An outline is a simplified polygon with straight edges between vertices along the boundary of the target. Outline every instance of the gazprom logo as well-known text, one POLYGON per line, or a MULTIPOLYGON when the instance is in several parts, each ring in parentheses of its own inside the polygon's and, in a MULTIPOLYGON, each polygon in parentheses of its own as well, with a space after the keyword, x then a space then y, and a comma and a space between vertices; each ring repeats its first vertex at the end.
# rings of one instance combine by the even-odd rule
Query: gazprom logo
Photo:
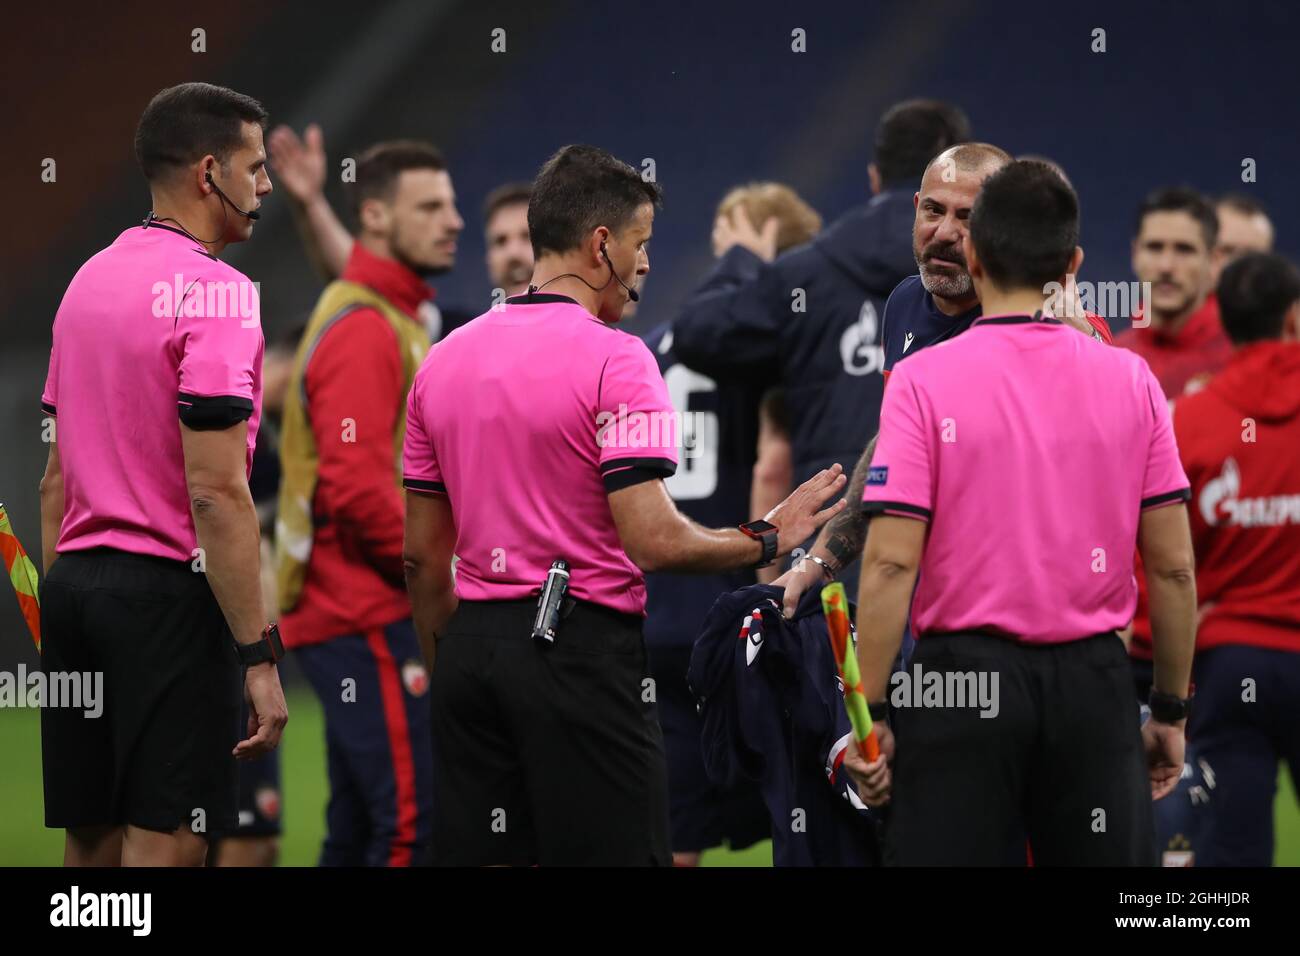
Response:
POLYGON ((887 483, 888 473, 888 466, 878 466, 876 467, 870 467, 867 475, 866 484, 871 485, 883 486, 887 483))
POLYGON ((881 372, 884 365, 884 349, 879 343, 879 319, 873 302, 869 298, 862 304, 857 320, 845 329, 840 339, 840 350, 844 371, 849 375, 860 376, 881 372))

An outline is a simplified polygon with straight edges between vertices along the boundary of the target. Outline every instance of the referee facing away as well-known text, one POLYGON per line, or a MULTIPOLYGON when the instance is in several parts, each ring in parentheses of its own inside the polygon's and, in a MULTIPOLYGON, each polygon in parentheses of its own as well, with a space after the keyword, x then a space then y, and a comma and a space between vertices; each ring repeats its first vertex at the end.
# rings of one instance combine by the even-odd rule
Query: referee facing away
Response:
POLYGON ((859 590, 858 647, 865 692, 878 714, 889 696, 897 737, 883 724, 880 760, 850 759, 864 801, 878 803, 894 795, 885 860, 902 865, 1023 863, 1026 836, 1037 865, 1150 865, 1154 863, 1152 802, 1173 788, 1181 771, 1196 605, 1192 550, 1185 503, 1189 495, 1163 394, 1147 363, 1126 350, 1110 348, 1040 315, 1047 287, 1078 267, 1078 204, 1072 189, 1045 163, 1011 162, 986 180, 973 208, 963 252, 984 312, 967 333, 899 361, 885 395, 879 438, 861 504, 871 517, 859 590), (1155 658, 1152 717, 1140 731, 1119 630, 1131 619, 1137 598, 1132 563, 1136 544, 1150 576, 1155 658), (890 679, 919 567, 911 617, 918 642, 908 671, 890 679))
POLYGON ((248 279, 216 257, 226 245, 250 238, 260 199, 271 191, 262 139, 267 112, 250 97, 208 83, 188 83, 159 92, 141 117, 134 146, 152 195, 152 211, 142 224, 128 229, 78 270, 58 307, 42 408, 58 427, 41 485, 42 539, 46 578, 41 592, 44 672, 102 672, 106 705, 95 719, 78 709, 42 708, 42 741, 46 826, 66 828, 65 865, 203 865, 207 834, 236 826, 236 757, 255 757, 276 747, 288 714, 274 661, 283 654, 274 625, 266 627, 259 573, 259 529, 248 481, 261 406, 262 333, 256 295, 248 279), (250 706, 249 739, 239 741, 241 662, 248 666, 242 681, 250 706))
POLYGON ((741 529, 711 530, 680 515, 662 482, 677 466, 672 406, 652 353, 639 339, 613 328, 650 266, 646 248, 661 190, 603 149, 565 146, 542 167, 534 184, 527 218, 536 261, 532 287, 462 327, 435 346, 416 376, 409 398, 403 474, 407 495, 405 554, 416 628, 435 649, 431 690, 434 733, 434 862, 446 865, 666 865, 670 862, 665 759, 642 633, 646 570, 711 572, 761 564, 791 550, 841 508, 839 503, 820 509, 845 483, 839 465, 817 473, 761 521, 741 529), (540 591, 554 562, 563 559, 569 566, 568 592, 553 640, 531 637, 540 591))

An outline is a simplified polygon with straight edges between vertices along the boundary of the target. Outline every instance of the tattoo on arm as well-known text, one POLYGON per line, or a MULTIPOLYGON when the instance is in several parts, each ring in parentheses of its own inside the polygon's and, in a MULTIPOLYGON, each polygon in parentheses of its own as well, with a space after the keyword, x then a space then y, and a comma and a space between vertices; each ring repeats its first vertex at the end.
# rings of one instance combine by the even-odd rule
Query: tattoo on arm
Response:
POLYGON ((827 524, 822 544, 831 555, 837 570, 845 567, 862 554, 869 522, 860 509, 867 475, 877 442, 877 436, 869 442, 856 465, 846 488, 845 496, 848 506, 827 524))

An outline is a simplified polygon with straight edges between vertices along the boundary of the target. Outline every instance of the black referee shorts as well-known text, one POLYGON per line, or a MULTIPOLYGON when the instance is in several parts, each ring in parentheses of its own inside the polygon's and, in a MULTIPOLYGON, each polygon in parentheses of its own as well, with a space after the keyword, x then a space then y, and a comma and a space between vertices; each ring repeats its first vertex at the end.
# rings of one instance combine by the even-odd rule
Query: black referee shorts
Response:
POLYGON ((42 745, 46 827, 56 828, 125 824, 167 833, 187 825, 203 836, 236 827, 237 775, 232 750, 238 740, 242 674, 227 625, 204 575, 183 562, 101 548, 61 554, 50 569, 41 591, 42 667, 47 672, 101 673, 104 702, 100 717, 88 717, 82 708, 43 708, 42 745))
POLYGON ((997 674, 997 716, 982 717, 979 706, 928 706, 893 709, 890 716, 897 742, 885 863, 897 865, 1024 865, 1030 852, 1035 866, 1146 866, 1155 864, 1153 810, 1128 657, 1118 636, 1111 632, 1053 646, 1024 646, 1007 639, 976 633, 928 635, 918 641, 907 671, 950 675, 997 674))
POLYGON ((529 637, 537 601, 461 602, 438 643, 431 687, 434 746, 434 862, 439 865, 670 865, 665 756, 642 634, 642 619, 580 601, 562 622, 554 645, 543 646, 529 637))

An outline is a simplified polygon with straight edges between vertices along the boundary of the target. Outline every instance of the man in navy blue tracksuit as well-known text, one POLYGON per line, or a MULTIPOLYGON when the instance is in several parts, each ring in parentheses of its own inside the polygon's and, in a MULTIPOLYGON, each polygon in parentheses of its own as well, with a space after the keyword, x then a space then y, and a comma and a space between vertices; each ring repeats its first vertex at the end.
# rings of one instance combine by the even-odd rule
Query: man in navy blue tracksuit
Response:
POLYGON ((785 386, 795 485, 834 462, 855 461, 876 431, 883 390, 881 320, 887 296, 901 280, 917 269, 912 251, 913 191, 930 158, 954 144, 969 139, 969 123, 959 109, 936 101, 906 101, 888 110, 876 130, 876 160, 869 169, 874 196, 868 203, 845 214, 810 242, 765 263, 741 241, 725 253, 715 267, 717 274, 742 281, 721 289, 710 283, 688 301, 673 323, 674 351, 689 368, 715 378, 785 386))

